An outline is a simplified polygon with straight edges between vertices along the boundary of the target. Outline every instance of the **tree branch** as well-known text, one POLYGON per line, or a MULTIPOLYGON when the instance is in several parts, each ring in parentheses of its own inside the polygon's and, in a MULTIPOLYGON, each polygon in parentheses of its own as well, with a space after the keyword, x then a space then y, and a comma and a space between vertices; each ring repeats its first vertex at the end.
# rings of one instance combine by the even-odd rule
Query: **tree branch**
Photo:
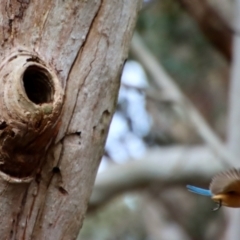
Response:
POLYGON ((167 184, 185 183, 188 182, 196 183, 200 181, 210 181, 211 177, 222 169, 222 167, 216 155, 206 146, 187 147, 181 146, 174 147, 163 147, 149 150, 144 157, 138 160, 129 160, 128 163, 121 165, 115 165, 110 167, 105 171, 98 174, 96 178, 94 188, 90 200, 88 211, 90 212, 101 206, 114 197, 124 192, 138 189, 149 185, 155 182, 167 184))

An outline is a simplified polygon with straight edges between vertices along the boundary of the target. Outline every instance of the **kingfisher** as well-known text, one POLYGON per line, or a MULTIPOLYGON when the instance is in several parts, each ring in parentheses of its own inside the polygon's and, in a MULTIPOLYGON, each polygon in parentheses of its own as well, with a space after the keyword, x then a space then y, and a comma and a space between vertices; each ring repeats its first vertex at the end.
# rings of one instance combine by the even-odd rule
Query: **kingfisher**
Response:
POLYGON ((205 189, 197 187, 191 185, 187 185, 187 189, 191 192, 202 195, 206 196, 211 197, 213 201, 217 203, 217 207, 212 210, 215 211, 219 210, 222 206, 224 206, 234 208, 240 208, 240 169, 232 168, 232 169, 225 171, 222 172, 217 174, 213 177, 209 187, 209 189, 205 189))

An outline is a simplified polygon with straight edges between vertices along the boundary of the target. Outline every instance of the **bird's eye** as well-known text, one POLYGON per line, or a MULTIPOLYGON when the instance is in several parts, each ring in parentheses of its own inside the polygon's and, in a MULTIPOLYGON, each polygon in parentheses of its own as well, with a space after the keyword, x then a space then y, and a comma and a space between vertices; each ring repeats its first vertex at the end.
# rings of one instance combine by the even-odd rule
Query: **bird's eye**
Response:
POLYGON ((234 191, 230 191, 226 193, 230 194, 236 194, 236 192, 234 191))

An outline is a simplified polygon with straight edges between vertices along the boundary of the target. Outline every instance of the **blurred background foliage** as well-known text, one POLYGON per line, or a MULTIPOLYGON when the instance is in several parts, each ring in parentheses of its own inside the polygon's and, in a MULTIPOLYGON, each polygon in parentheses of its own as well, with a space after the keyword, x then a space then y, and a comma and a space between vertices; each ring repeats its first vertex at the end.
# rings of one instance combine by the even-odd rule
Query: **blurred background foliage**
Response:
MULTIPOLYGON (((141 35, 145 43, 152 52, 185 93, 194 103, 201 112, 214 127, 218 127, 224 117, 226 109, 226 103, 229 69, 229 64, 225 59, 211 44, 199 28, 197 24, 181 6, 178 0, 162 0, 149 3, 144 7, 139 16, 136 29, 141 35)), ((221 125, 218 130, 221 131, 221 125)))
MULTIPOLYGON (((198 24, 182 5, 180 0, 152 0, 144 2, 136 26, 136 30, 147 47, 177 84, 193 103, 212 127, 223 139, 225 138, 228 84, 229 78, 229 62, 215 47, 203 33, 198 24)), ((211 210, 215 205, 209 200, 203 197, 190 196, 187 192, 184 185, 160 189, 157 183, 132 192, 124 193, 97 209, 88 213, 82 229, 79 236, 79 240, 113 240, 117 239, 136 240, 183 240, 192 239, 197 240, 218 239, 224 230, 218 226, 223 226, 225 221, 221 212, 213 214, 211 210)), ((111 127, 106 147, 106 153, 99 169, 107 170, 108 165, 119 164, 129 161, 129 157, 133 160, 135 155, 128 152, 134 151, 138 153, 152 146, 162 146, 178 144, 192 145, 201 143, 199 136, 185 123, 178 120, 170 105, 165 102, 157 102, 146 97, 144 93, 145 89, 144 85, 131 87, 131 82, 122 81, 119 98, 124 95, 122 91, 131 89, 142 96, 144 101, 138 100, 137 105, 143 105, 149 116, 149 129, 139 135, 134 124, 139 124, 137 128, 141 128, 141 118, 136 121, 127 113, 129 106, 127 101, 119 100, 116 112, 116 119, 124 118, 131 134, 124 132, 121 136, 119 143, 112 145, 111 127), (142 142, 136 142, 136 134, 142 142), (130 145, 138 146, 139 150, 135 147, 131 150, 130 145), (129 141, 134 138, 135 144, 129 141), (123 154, 126 150, 129 154, 123 154), (117 155, 115 159, 114 153, 117 155)), ((156 88, 150 76, 146 74, 146 88, 156 88)), ((134 56, 130 54, 128 59, 135 61, 134 56)), ((115 127, 119 131, 127 127, 115 127)), ((217 4, 211 3, 213 7, 217 4)), ((117 125, 113 119, 113 124, 117 125)))

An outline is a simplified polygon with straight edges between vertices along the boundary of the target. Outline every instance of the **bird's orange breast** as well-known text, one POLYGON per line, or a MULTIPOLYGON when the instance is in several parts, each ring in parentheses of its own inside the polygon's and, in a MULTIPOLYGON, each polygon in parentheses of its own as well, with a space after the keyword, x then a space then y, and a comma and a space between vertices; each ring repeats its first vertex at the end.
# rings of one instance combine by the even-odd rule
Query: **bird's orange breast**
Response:
POLYGON ((212 197, 213 201, 219 202, 220 200, 222 203, 222 205, 229 207, 236 208, 240 208, 240 195, 232 193, 227 193, 223 194, 219 194, 215 195, 212 197))

